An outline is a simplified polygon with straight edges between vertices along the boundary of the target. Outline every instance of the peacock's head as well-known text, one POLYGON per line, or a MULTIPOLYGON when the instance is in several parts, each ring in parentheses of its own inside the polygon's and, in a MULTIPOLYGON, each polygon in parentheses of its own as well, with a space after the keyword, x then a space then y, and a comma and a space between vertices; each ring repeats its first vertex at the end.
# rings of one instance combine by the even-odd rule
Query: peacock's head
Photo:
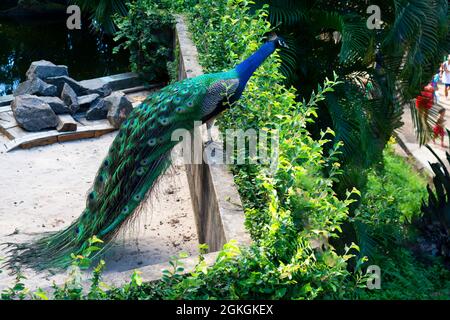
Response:
POLYGON ((268 37, 268 41, 273 42, 274 42, 277 48, 289 48, 284 39, 280 36, 278 36, 275 32, 271 32, 268 37))

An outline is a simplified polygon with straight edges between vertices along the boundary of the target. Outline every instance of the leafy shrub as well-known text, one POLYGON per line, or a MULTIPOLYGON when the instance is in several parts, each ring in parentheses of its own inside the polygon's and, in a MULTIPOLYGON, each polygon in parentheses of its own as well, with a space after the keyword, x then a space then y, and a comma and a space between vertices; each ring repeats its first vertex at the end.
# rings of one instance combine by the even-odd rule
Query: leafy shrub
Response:
POLYGON ((424 263, 416 258, 408 249, 400 247, 390 246, 383 254, 376 257, 371 261, 381 267, 381 290, 360 291, 359 299, 415 300, 426 299, 439 299, 448 300, 450 296, 450 273, 439 260, 424 263))
MULTIPOLYGON (((350 199, 340 201, 332 189, 333 182, 340 174, 339 166, 336 162, 337 146, 329 158, 324 156, 323 148, 333 133, 329 130, 322 133, 321 140, 315 141, 306 130, 307 123, 315 120, 317 106, 327 92, 332 92, 338 80, 327 80, 307 102, 296 102, 295 89, 282 86, 284 78, 279 70, 280 58, 276 53, 260 68, 249 82, 241 100, 222 116, 219 122, 223 132, 227 129, 260 129, 272 134, 276 129, 279 134, 279 164, 274 173, 267 164, 232 166, 246 211, 246 224, 256 244, 225 264, 217 264, 207 271, 217 279, 224 279, 223 284, 234 293, 227 298, 308 298, 344 296, 347 285, 352 287, 360 285, 355 282, 356 276, 347 270, 347 262, 354 256, 348 251, 357 249, 356 245, 349 247, 345 255, 339 256, 328 242, 330 238, 337 237, 340 231, 340 224, 347 218, 350 199), (324 177, 323 166, 330 167, 330 177, 324 177), (230 281, 237 276, 239 281, 230 281)), ((250 13, 250 1, 234 0, 220 2, 212 7, 206 0, 201 0, 190 12, 190 27, 199 50, 201 63, 207 72, 219 71, 231 68, 255 51, 271 28, 266 19, 267 13, 265 9, 250 13)), ((210 292, 207 288, 211 285, 204 281, 201 293, 210 292)))
POLYGON ((357 211, 355 220, 360 221, 368 225, 382 235, 386 233, 386 228, 390 228, 389 233, 397 238, 405 238, 408 226, 414 218, 420 216, 421 212, 420 208, 421 204, 421 200, 425 198, 426 194, 427 177, 415 172, 414 168, 401 157, 395 154, 392 146, 393 140, 383 153, 383 161, 374 168, 369 171, 367 187, 362 197, 361 204, 357 211), (385 229, 384 232, 379 229, 385 229))
POLYGON ((411 223, 421 216, 421 200, 427 196, 426 187, 428 177, 415 172, 411 164, 401 157, 395 154, 392 140, 384 152, 383 162, 369 172, 367 188, 361 200, 361 204, 354 219, 364 225, 367 237, 362 241, 371 241, 370 249, 370 262, 381 267, 381 290, 360 292, 359 299, 447 299, 450 295, 450 274, 439 259, 429 259, 425 262, 415 256, 412 249, 417 244, 417 236, 415 230, 411 223))
MULTIPOLYGON (((421 209, 424 214, 414 221, 419 231, 420 235, 418 239, 420 250, 434 256, 442 256, 448 264, 450 260, 450 175, 444 161, 440 159, 428 144, 427 147, 434 155, 439 162, 430 164, 434 174, 433 180, 434 190, 427 186, 428 196, 428 201, 423 201, 421 209)), ((450 163, 450 155, 446 153, 447 163, 450 163)))
POLYGON ((173 59, 173 30, 174 18, 168 11, 163 9, 153 0, 139 0, 139 1, 128 3, 128 9, 129 11, 127 16, 116 16, 115 21, 118 27, 114 40, 122 42, 113 50, 128 49, 130 52, 130 62, 132 70, 141 74, 148 81, 161 80, 168 81, 167 68, 167 63, 173 59))

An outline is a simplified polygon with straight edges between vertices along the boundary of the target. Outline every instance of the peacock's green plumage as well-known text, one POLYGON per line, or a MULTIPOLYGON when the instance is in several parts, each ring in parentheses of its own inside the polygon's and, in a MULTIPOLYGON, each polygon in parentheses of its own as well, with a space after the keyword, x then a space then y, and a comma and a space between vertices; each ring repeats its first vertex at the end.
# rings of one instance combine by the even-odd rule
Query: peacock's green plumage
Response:
POLYGON ((180 129, 193 130, 195 121, 206 121, 226 108, 223 103, 224 99, 236 100, 240 97, 247 81, 258 65, 276 49, 273 40, 270 45, 266 45, 239 67, 227 72, 204 75, 173 84, 147 97, 143 103, 135 108, 121 127, 97 173, 95 180, 88 194, 85 208, 81 216, 66 229, 62 231, 43 238, 35 242, 21 245, 11 245, 10 256, 7 262, 8 266, 17 265, 25 265, 37 269, 66 267, 71 261, 71 254, 80 255, 88 247, 90 238, 97 236, 107 244, 115 237, 121 227, 137 213, 139 207, 152 191, 158 180, 170 165, 170 152, 177 143, 171 139, 173 131, 180 129))

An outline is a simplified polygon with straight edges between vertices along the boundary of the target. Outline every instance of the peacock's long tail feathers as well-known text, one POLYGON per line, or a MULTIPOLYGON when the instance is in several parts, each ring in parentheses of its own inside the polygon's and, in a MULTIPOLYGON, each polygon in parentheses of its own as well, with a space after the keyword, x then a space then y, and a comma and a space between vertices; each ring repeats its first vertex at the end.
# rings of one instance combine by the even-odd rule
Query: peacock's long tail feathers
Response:
POLYGON ((177 142, 171 140, 173 131, 180 129, 192 130, 195 121, 206 121, 217 115, 231 105, 225 101, 234 102, 240 97, 249 78, 267 57, 275 51, 276 44, 281 42, 275 38, 264 44, 259 50, 234 69, 226 72, 205 75, 175 83, 148 97, 139 107, 135 108, 121 127, 106 157, 100 167, 92 187, 88 194, 85 208, 80 217, 65 230, 45 237, 35 242, 20 245, 10 244, 9 257, 6 261, 7 266, 28 266, 36 269, 63 268, 71 263, 71 254, 82 255, 89 244, 89 240, 94 236, 101 238, 106 244, 97 255, 103 251, 117 234, 120 228, 135 215, 139 206, 152 190, 160 177, 170 165, 170 153, 177 142))
POLYGON ((71 263, 71 254, 81 255, 88 246, 88 240, 95 235, 108 244, 117 234, 120 228, 132 218, 143 201, 151 192, 157 181, 170 165, 170 152, 177 142, 171 141, 171 136, 175 129, 193 130, 194 121, 202 119, 202 102, 213 78, 202 76, 171 85, 150 96, 139 106, 134 109, 119 131, 98 171, 94 182, 88 194, 85 208, 80 217, 64 230, 47 236, 35 242, 18 245, 10 244, 9 257, 6 262, 9 267, 26 266, 36 269, 65 268, 71 263))

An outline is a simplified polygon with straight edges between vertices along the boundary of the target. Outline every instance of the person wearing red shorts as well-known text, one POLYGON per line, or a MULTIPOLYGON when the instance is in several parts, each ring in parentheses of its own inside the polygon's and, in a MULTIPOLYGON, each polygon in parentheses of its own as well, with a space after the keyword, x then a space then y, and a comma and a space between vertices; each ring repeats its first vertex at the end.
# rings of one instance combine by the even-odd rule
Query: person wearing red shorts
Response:
POLYGON ((441 140, 441 145, 442 147, 446 147, 444 144, 445 131, 444 127, 445 121, 445 114, 446 110, 445 108, 441 108, 439 112, 439 117, 433 130, 434 134, 433 143, 435 143, 435 139, 439 136, 441 140))
POLYGON ((428 114, 429 110, 433 107, 434 101, 434 88, 432 84, 430 83, 425 87, 421 93, 416 99, 416 107, 419 111, 420 119, 424 127, 426 127, 428 122, 428 114))

